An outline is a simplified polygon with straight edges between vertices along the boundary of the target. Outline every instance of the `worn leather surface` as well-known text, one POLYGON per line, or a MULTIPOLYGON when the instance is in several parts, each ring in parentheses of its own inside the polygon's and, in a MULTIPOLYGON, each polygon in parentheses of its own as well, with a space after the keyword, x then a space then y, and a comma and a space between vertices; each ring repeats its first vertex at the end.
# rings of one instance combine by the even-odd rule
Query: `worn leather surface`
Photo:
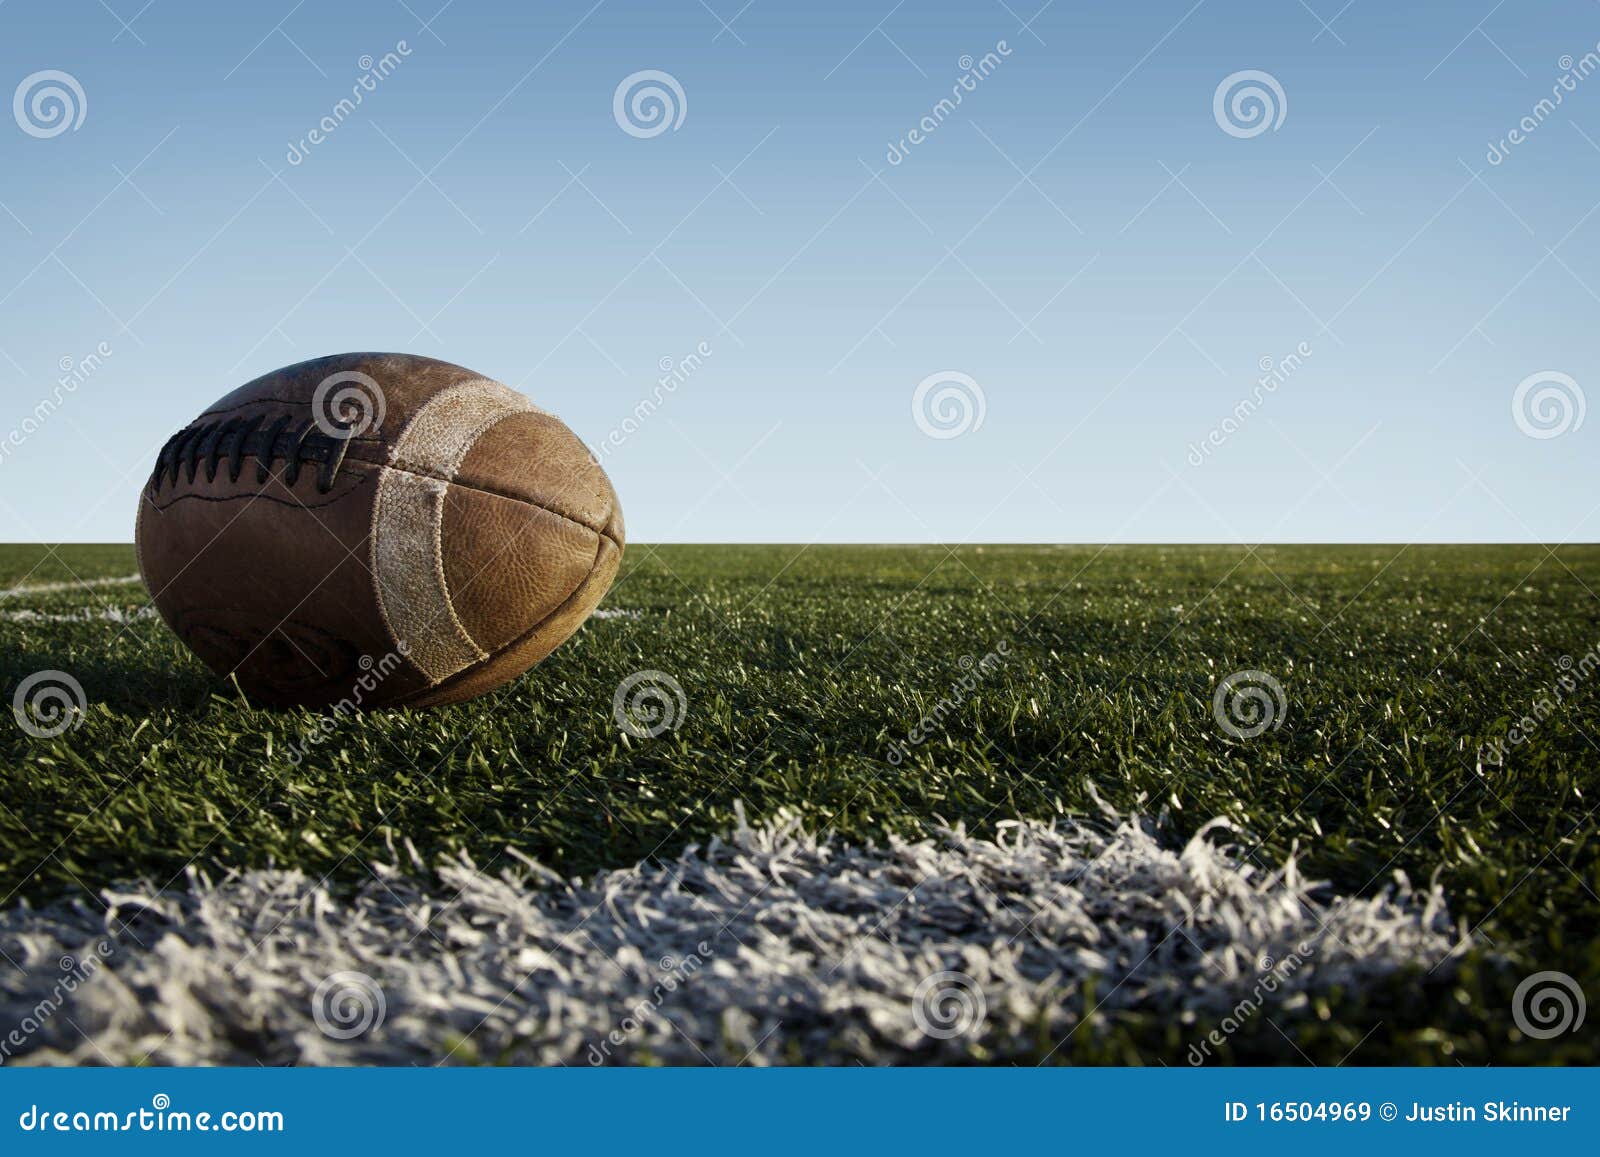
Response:
POLYGON ((543 659, 576 631, 598 603, 614 579, 621 561, 622 547, 618 541, 603 536, 598 539, 598 552, 590 572, 583 582, 554 613, 498 653, 429 689, 410 696, 407 703, 418 706, 444 705, 471 698, 499 686, 543 659))
MULTIPOLYGON (((575 631, 608 589, 620 560, 624 532, 615 492, 580 440, 554 417, 533 409, 494 420, 477 436, 444 488, 436 554, 449 606, 409 603, 387 617, 377 591, 377 560, 405 554, 373 551, 374 512, 381 474, 398 468, 394 448, 423 406, 454 388, 429 414, 432 425, 456 408, 453 398, 482 376, 448 363, 398 354, 347 354, 305 362, 257 379, 212 404, 189 428, 199 461, 154 473, 141 494, 136 539, 144 582, 165 622, 217 673, 234 677, 247 695, 263 704, 321 706, 345 702, 357 707, 452 702, 491 690, 540 660, 575 631), (382 424, 347 441, 326 493, 315 462, 294 468, 286 456, 264 464, 238 454, 233 429, 253 426, 252 447, 288 448, 294 439, 262 434, 286 416, 291 432, 311 421, 313 394, 328 375, 353 370, 369 376, 383 390, 382 424), (435 615, 453 615, 477 647, 473 661, 440 679, 403 655, 391 620, 428 621, 435 615), (235 423, 218 438, 214 428, 235 423)), ((440 589, 393 573, 384 575, 385 592, 440 589)))

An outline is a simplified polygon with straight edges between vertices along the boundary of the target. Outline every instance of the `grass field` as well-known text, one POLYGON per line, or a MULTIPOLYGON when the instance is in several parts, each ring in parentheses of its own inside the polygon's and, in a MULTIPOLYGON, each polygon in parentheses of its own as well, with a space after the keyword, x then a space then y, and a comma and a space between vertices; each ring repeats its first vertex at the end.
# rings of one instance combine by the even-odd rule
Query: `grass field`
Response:
MULTIPOLYGON (((1446 969, 1418 969, 1249 1022, 1218 1049, 1221 1059, 1257 1063, 1594 1063, 1596 1023, 1548 1042, 1524 1038, 1509 1013, 1517 984, 1532 971, 1559 970, 1600 995, 1600 699, 1582 660, 1600 643, 1600 547, 1476 547, 631 547, 605 612, 529 676, 488 697, 446 710, 348 717, 297 763, 287 756, 318 724, 315 715, 254 710, 209 675, 153 616, 138 584, 77 584, 133 574, 130 547, 0 547, 0 588, 37 587, 0 597, 0 679, 9 692, 39 669, 69 671, 85 688, 84 722, 54 740, 0 728, 0 907, 36 903, 121 880, 177 881, 185 868, 294 867, 352 889, 410 842, 428 864, 461 850, 486 863, 512 847, 568 876, 667 858, 734 825, 736 802, 754 822, 788 811, 850 843, 926 835, 940 822, 991 835, 1003 821, 1120 812, 1159 817, 1175 844, 1222 816, 1250 862, 1277 868, 1288 856, 1341 893, 1372 896, 1401 871, 1420 886, 1436 879, 1472 946, 1446 969), (650 740, 623 735, 611 710, 618 683, 636 670, 664 671, 682 686, 687 706, 677 729, 650 740), (1284 688, 1278 724, 1250 738, 1229 734, 1212 710, 1219 679, 1244 670, 1268 673, 1284 688)), ((1136 1008, 1101 1012, 1051 1063, 1178 1063, 1195 1030, 1136 1008)))

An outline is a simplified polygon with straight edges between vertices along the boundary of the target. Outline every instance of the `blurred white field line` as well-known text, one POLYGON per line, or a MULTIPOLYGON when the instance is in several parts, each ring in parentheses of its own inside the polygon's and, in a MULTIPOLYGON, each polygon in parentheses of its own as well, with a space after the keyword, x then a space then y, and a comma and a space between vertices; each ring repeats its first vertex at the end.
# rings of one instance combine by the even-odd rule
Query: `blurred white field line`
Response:
MULTIPOLYGON (((0 622, 76 622, 101 621, 121 624, 118 634, 130 624, 155 617, 153 606, 129 609, 95 593, 101 590, 138 585, 143 581, 138 574, 33 584, 23 582, 0 591, 0 601, 87 591, 95 600, 97 606, 52 612, 26 608, 0 612, 0 622)), ((49 559, 53 559, 72 574, 72 569, 56 552, 54 547, 46 546, 46 553, 35 563, 30 575, 49 559)))
POLYGON ((0 590, 0 600, 7 599, 76 591, 84 589, 92 589, 133 585, 141 582, 141 577, 137 574, 123 576, 82 579, 66 582, 54 582, 34 584, 23 584, 0 590))
POLYGON ((26 608, 0 612, 0 621, 26 623, 56 623, 101 622, 124 623, 155 618, 156 614, 154 607, 149 605, 129 610, 120 607, 84 608, 72 611, 56 612, 47 612, 26 608))
POLYGON ((241 871, 214 882, 195 872, 173 892, 138 883, 106 889, 103 912, 78 900, 0 910, 0 944, 21 966, 0 976, 0 1021, 36 1008, 64 953, 102 936, 117 946, 103 966, 117 981, 84 986, 75 996, 71 1026, 48 1020, 19 1052, 36 1060, 150 1057, 162 1063, 425 1063, 499 1055, 523 1063, 783 1063, 797 1052, 812 1062, 959 1060, 1036 1039, 1041 1024, 1058 1037, 1094 1016, 1083 994, 1111 975, 1123 977, 1094 1007, 1180 1018, 1199 1029, 1276 996, 1303 1010, 1309 995, 1360 990, 1460 945, 1441 890, 1400 883, 1349 903, 1299 874, 1291 858, 1278 871, 1253 868, 1211 837, 1227 824, 1217 820, 1181 845, 1159 838, 1159 825, 1138 817, 1003 823, 992 840, 945 828, 921 840, 850 846, 785 814, 752 828, 739 807, 736 829, 662 863, 650 860, 572 881, 527 860, 492 875, 464 858, 442 862, 433 875, 419 862, 380 868, 354 894, 333 892, 296 871, 241 871), (319 997, 333 977, 360 977, 375 1014, 330 1032, 319 997), (972 1006, 953 1028, 924 1005, 930 980, 959 982, 972 1006), (1260 971, 1292 955, 1298 961, 1263 994, 1260 971), (924 880, 917 905, 902 903, 907 867, 924 880), (158 932, 149 948, 125 942, 133 928, 158 932), (206 999, 144 1000, 151 990, 206 999), (246 947, 270 924, 267 952, 246 947))

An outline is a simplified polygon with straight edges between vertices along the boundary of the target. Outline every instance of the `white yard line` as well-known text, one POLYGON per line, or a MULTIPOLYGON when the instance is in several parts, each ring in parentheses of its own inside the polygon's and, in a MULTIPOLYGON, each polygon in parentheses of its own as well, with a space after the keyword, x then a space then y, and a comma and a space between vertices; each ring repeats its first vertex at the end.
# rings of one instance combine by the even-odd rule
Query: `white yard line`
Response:
POLYGON ((1314 995, 1362 991, 1389 975, 1451 956, 1457 943, 1439 888, 1397 885, 1369 897, 1341 898, 1306 881, 1291 865, 1275 873, 1240 862, 1210 824, 1186 844, 1164 842, 1142 821, 1005 823, 992 841, 949 830, 927 840, 861 848, 810 833, 789 817, 689 847, 675 860, 615 869, 590 880, 568 879, 525 862, 493 876, 461 858, 425 875, 379 866, 361 887, 332 890, 289 868, 191 879, 165 892, 143 884, 104 890, 105 909, 79 900, 0 909, 0 950, 19 967, 0 969, 0 1025, 23 1023, 61 982, 64 960, 95 962, 72 996, 71 1016, 45 1018, 12 1057, 25 1062, 149 1059, 153 1064, 426 1064, 487 1058, 513 1064, 734 1063, 968 1062, 1063 1039, 1097 1009, 1141 1011, 1193 1026, 1193 1041, 1221 1018, 1303 1016, 1314 995))
POLYGON ((118 607, 88 608, 62 612, 46 612, 29 609, 22 609, 0 612, 0 621, 9 622, 42 623, 106 622, 117 623, 126 623, 154 618, 156 614, 154 607, 145 606, 129 610, 118 607))
POLYGON ((90 589, 123 586, 141 583, 141 577, 137 574, 125 576, 25 585, 0 590, 0 600, 20 597, 77 591, 83 589, 90 589))

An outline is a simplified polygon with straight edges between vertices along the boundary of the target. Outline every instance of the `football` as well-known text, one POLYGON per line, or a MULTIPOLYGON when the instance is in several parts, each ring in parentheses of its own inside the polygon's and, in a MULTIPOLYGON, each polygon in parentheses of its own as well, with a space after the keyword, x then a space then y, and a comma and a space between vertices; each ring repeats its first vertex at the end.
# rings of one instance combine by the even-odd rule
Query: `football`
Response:
POLYGON ((450 363, 404 354, 348 353, 302 362, 256 379, 221 398, 167 441, 141 494, 135 532, 139 572, 163 620, 199 658, 261 705, 364 708, 448 704, 489 691, 529 669, 575 632, 607 591, 619 567, 625 534, 617 496, 596 459, 566 425, 511 388, 450 363))

